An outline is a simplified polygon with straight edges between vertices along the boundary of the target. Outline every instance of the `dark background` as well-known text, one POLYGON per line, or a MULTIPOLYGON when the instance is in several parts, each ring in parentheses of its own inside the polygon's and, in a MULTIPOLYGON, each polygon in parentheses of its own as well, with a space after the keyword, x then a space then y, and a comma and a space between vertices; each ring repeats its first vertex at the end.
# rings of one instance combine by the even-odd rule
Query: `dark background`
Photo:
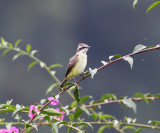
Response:
MULTIPOLYGON (((78 43, 82 42, 92 46, 88 53, 88 64, 86 69, 87 71, 89 67, 93 69, 102 65, 101 60, 107 61, 110 55, 118 54, 125 55, 131 53, 137 44, 143 44, 148 46, 160 44, 160 7, 158 6, 146 14, 146 10, 154 0, 147 1, 143 0, 139 1, 134 10, 132 7, 132 0, 97 0, 84 0, 72 0, 68 1, 64 0, 25 0, 21 1, 17 0, 0 0, 0 36, 5 38, 6 41, 13 43, 17 40, 22 38, 21 48, 25 48, 26 44, 30 43, 33 49, 37 49, 39 52, 37 56, 47 64, 52 64, 59 63, 64 66, 56 69, 56 76, 61 80, 63 80, 68 60, 75 52, 78 43)), ((93 80, 90 77, 79 84, 84 88, 80 90, 80 96, 92 95, 95 100, 99 100, 104 93, 113 93, 119 97, 124 96, 132 97, 137 92, 154 94, 159 93, 160 69, 160 55, 159 51, 153 51, 152 53, 148 52, 134 56, 134 62, 132 71, 127 62, 123 61, 113 64, 105 69, 96 74, 93 80)), ((12 56, 16 53, 12 52, 5 57, 0 56, 0 103, 4 103, 8 100, 13 99, 13 104, 21 104, 27 106, 38 102, 43 98, 48 98, 45 95, 46 90, 51 84, 55 82, 46 71, 37 66, 33 68, 28 72, 27 67, 32 60, 27 57, 21 57, 14 62, 12 60, 12 56)), ((102 107, 102 112, 115 116, 118 120, 123 118, 124 116, 137 118, 137 122, 146 124, 150 120, 160 120, 159 111, 160 110, 159 101, 155 101, 148 105, 144 102, 137 103, 137 115, 130 109, 126 110, 117 104, 102 107)), ((65 105, 70 104, 72 100, 67 94, 64 94, 59 101, 65 105)), ((50 132, 50 128, 44 127, 39 128, 39 133, 50 132)), ((157 133, 160 131, 145 129, 143 133, 157 133)), ((97 132, 98 126, 95 126, 94 131, 92 131, 87 127, 88 132, 97 132)), ((6 115, 6 120, 9 120, 10 115, 6 115)), ((108 130, 108 132, 114 133, 114 130, 108 130)), ((4 115, 0 115, 0 119, 4 117, 4 115)), ((60 132, 64 132, 66 131, 61 130, 60 132)), ((28 117, 25 118, 27 121, 28 117)))

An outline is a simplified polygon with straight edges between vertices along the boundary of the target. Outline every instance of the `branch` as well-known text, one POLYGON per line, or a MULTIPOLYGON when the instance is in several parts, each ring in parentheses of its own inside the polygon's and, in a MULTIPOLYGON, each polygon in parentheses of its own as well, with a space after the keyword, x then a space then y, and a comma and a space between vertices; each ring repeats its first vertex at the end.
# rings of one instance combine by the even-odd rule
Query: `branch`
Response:
MULTIPOLYGON (((143 50, 141 50, 137 52, 126 55, 127 56, 132 56, 142 53, 149 51, 156 50, 156 49, 160 49, 160 46, 158 46, 151 48, 147 48, 143 50)), ((107 64, 100 67, 99 67, 97 71, 99 71, 112 64, 113 63, 117 62, 121 60, 123 60, 124 57, 121 57, 112 61, 108 61, 110 62, 108 63, 107 64)), ((84 77, 79 79, 79 80, 76 81, 77 85, 78 84, 83 80, 91 75, 92 74, 87 74, 89 75, 84 75, 84 77)), ((65 88, 58 94, 59 96, 65 92, 66 91, 74 85, 70 85, 69 87, 65 88)), ((54 100, 52 100, 50 101, 41 107, 40 112, 49 104, 54 100)), ((30 124, 36 116, 38 114, 34 114, 36 115, 31 119, 29 119, 31 120, 27 123, 30 124)), ((25 129, 26 131, 26 126, 22 131, 21 133, 24 133, 25 129)))
MULTIPOLYGON (((144 128, 148 128, 160 130, 160 127, 156 126, 148 125, 144 124, 132 123, 120 122, 117 124, 121 125, 125 125, 139 127, 144 128)), ((114 125, 114 123, 110 121, 106 122, 84 122, 86 123, 90 123, 92 125, 114 125)), ((73 122, 73 124, 77 124, 80 122, 73 122)))
MULTIPOLYGON (((117 103, 121 103, 123 99, 121 100, 111 100, 107 102, 102 102, 94 104, 89 105, 85 105, 82 107, 89 108, 90 108, 98 106, 110 104, 117 103)), ((148 100, 154 101, 155 100, 159 100, 160 98, 160 97, 146 97, 145 99, 148 100)), ((138 97, 139 98, 131 98, 131 100, 136 101, 140 101, 145 100, 143 99, 138 97)))

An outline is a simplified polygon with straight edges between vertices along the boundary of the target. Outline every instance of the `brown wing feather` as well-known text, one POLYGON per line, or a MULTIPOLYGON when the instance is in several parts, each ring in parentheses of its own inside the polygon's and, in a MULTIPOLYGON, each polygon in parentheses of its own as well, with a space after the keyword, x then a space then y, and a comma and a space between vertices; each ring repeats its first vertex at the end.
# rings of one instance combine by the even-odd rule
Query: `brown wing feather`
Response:
POLYGON ((65 77, 67 77, 67 76, 76 63, 78 60, 78 55, 76 54, 71 58, 70 58, 68 66, 66 70, 66 74, 65 77))

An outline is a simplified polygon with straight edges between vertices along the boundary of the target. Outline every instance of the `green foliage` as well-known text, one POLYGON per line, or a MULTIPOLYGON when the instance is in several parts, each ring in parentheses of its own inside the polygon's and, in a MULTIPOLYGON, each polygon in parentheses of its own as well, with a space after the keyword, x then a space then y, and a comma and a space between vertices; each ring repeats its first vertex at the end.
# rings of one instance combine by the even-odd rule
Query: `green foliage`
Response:
POLYGON ((97 133, 102 133, 107 127, 107 125, 103 125, 105 126, 101 126, 98 130, 97 133))
POLYGON ((54 109, 53 108, 49 108, 47 109, 43 109, 45 110, 41 111, 42 114, 46 114, 50 116, 56 116, 54 115, 59 116, 63 115, 62 114, 54 109))
POLYGON ((27 44, 26 49, 27 52, 29 53, 31 50, 31 45, 29 44, 27 44))
POLYGON ((17 113, 24 110, 27 111, 29 111, 29 108, 27 107, 22 106, 18 104, 17 103, 16 108, 12 114, 13 117, 16 113, 17 113))
POLYGON ((79 126, 83 126, 81 125, 89 126, 93 131, 93 127, 90 123, 86 122, 81 122, 77 125, 79 126))
POLYGON ((23 55, 23 53, 19 53, 15 55, 14 55, 12 59, 14 61, 19 57, 23 55))
POLYGON ((85 96, 81 97, 81 98, 79 103, 82 104, 88 100, 88 99, 93 97, 90 96, 85 96))
POLYGON ((15 48, 18 47, 18 46, 22 40, 20 39, 16 41, 14 45, 15 48))
POLYGON ((158 5, 160 4, 160 0, 157 1, 153 3, 153 4, 149 6, 146 12, 147 13, 152 9, 158 5))
POLYGON ((76 87, 74 93, 75 100, 79 103, 80 99, 78 86, 76 84, 76 87))
POLYGON ((59 64, 53 64, 48 67, 51 69, 57 67, 61 67, 61 65, 59 64))
POLYGON ((106 93, 108 94, 104 94, 101 98, 102 102, 103 101, 107 99, 108 101, 108 99, 111 100, 116 100, 118 98, 114 95, 116 94, 114 94, 106 93))
POLYGON ((33 123, 31 124, 26 124, 26 128, 33 128, 37 130, 38 131, 37 125, 33 123))
POLYGON ((10 51, 9 49, 5 49, 3 53, 3 57, 4 56, 10 51))
POLYGON ((140 131, 144 128, 139 128, 134 132, 136 133, 140 133, 140 131))
POLYGON ((51 85, 46 91, 46 95, 53 91, 53 89, 59 84, 55 83, 51 85))
POLYGON ((34 62, 30 63, 27 69, 28 71, 39 62, 35 61, 32 61, 34 62))
POLYGON ((133 10, 138 2, 138 0, 134 0, 133 3, 133 10))
POLYGON ((114 119, 115 117, 111 115, 105 114, 103 116, 102 114, 99 118, 100 120, 107 119, 114 119))

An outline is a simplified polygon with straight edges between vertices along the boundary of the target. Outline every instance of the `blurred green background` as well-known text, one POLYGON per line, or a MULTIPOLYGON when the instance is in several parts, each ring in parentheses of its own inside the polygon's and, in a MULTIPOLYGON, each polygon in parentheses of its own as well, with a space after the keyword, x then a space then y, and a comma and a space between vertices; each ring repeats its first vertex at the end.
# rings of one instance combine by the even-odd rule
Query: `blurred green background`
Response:
MULTIPOLYGON (((4 37, 6 41, 13 43, 18 39, 22 39, 21 48, 25 48, 26 44, 30 43, 33 49, 37 49, 39 52, 37 56, 47 64, 61 63, 63 67, 55 69, 57 70, 56 76, 61 80, 63 80, 67 64, 70 57, 75 53, 78 43, 86 43, 91 46, 91 48, 88 53, 88 64, 86 70, 90 67, 93 69, 102 65, 100 60, 108 61, 108 57, 111 55, 118 54, 125 55, 131 53, 137 44, 143 44, 148 46, 160 44, 160 6, 156 7, 147 14, 145 13, 150 4, 154 2, 154 0, 147 1, 143 0, 139 1, 134 10, 132 7, 132 0, 128 1, 129 0, 90 0, 72 0, 68 1, 64 0, 13 0, 0 0, 0 37, 4 37)), ((80 96, 92 95, 95 100, 99 100, 104 93, 115 93, 118 97, 123 96, 127 96, 132 97, 136 92, 158 94, 160 89, 159 83, 160 79, 160 51, 153 51, 152 53, 148 52, 134 56, 134 62, 132 71, 127 62, 123 61, 113 64, 105 69, 96 74, 93 80, 90 77, 79 84, 84 88, 80 90, 80 96)), ((27 66, 32 60, 27 57, 21 57, 14 62, 12 60, 12 56, 16 53, 10 52, 6 57, 0 56, 0 103, 5 103, 7 100, 14 99, 13 104, 21 104, 27 106, 38 102, 43 98, 48 98, 45 94, 46 90, 51 84, 55 82, 46 71, 37 66, 33 67, 28 73, 27 66)), ((160 120, 159 111, 160 110, 159 101, 155 101, 148 105, 144 102, 137 103, 137 115, 130 109, 126 110, 117 104, 102 107, 102 112, 113 115, 118 119, 122 119, 124 116, 136 118, 138 123, 146 123, 150 120, 160 120)), ((70 104, 72 100, 67 94, 63 94, 60 101, 64 105, 70 104)), ((50 129, 46 127, 40 127, 38 133, 50 132, 50 129)), ((157 133, 160 131, 145 129, 143 133, 157 133)), ((96 132, 98 128, 96 125, 94 131, 92 131, 88 128, 89 132, 96 132)), ((10 115, 6 115, 6 119, 10 121, 10 115)), ((114 130, 107 130, 110 132, 114 133, 114 130)), ((59 132, 66 132, 63 129, 59 132)), ((0 115, 1 119, 5 115, 0 115)), ((25 117, 26 121, 29 117, 25 117)), ((54 90, 56 94, 58 91, 54 90)))

